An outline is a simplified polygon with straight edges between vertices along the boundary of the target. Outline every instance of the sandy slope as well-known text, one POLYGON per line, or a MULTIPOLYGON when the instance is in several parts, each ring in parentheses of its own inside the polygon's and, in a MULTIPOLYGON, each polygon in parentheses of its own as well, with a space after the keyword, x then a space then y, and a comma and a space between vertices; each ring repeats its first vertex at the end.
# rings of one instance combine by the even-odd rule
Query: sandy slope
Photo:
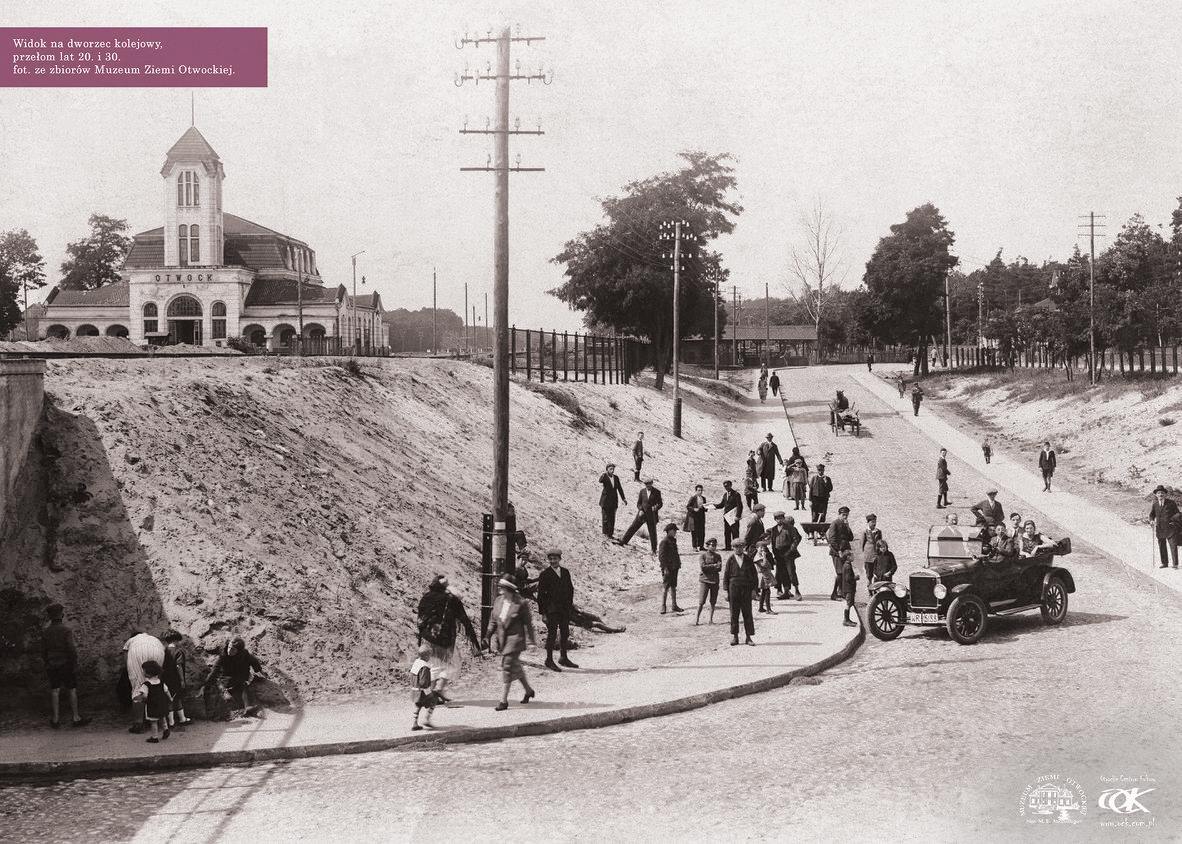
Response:
MULTIPOLYGON (((171 624, 204 648, 240 632, 297 696, 401 686, 404 655, 413 639, 413 610, 431 574, 448 573, 475 617, 479 609, 479 515, 488 499, 491 369, 449 361, 397 360, 363 362, 364 378, 320 362, 250 358, 206 361, 51 361, 46 383, 53 403, 46 440, 52 453, 52 509, 60 523, 49 563, 25 562, 0 574, 33 604, 47 596, 67 604, 84 641, 84 675, 108 684, 110 658, 133 626, 160 631, 171 624), (87 484, 89 498, 70 497, 78 482, 87 484)), ((736 412, 732 400, 689 386, 684 441, 669 436, 670 395, 644 386, 555 385, 540 392, 513 384, 512 500, 535 549, 558 544, 579 581, 581 605, 611 615, 624 597, 617 590, 651 578, 655 565, 646 550, 615 548, 600 538, 597 477, 608 458, 627 468, 635 432, 645 429, 651 467, 674 510, 681 507, 697 477, 718 477, 720 465, 742 449, 727 424, 736 412)), ((630 503, 638 486, 622 471, 630 503)))

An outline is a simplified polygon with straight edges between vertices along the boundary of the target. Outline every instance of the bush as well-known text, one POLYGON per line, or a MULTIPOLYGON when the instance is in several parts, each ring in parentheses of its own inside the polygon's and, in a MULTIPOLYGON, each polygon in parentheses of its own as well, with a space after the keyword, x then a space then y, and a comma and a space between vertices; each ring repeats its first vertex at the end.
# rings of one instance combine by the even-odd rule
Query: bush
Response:
POLYGON ((250 355, 256 355, 265 353, 264 349, 254 346, 246 337, 230 337, 226 339, 226 346, 231 349, 250 355))
POLYGON ((343 370, 348 374, 355 377, 363 377, 364 373, 360 365, 357 360, 353 358, 348 358, 342 365, 343 370))

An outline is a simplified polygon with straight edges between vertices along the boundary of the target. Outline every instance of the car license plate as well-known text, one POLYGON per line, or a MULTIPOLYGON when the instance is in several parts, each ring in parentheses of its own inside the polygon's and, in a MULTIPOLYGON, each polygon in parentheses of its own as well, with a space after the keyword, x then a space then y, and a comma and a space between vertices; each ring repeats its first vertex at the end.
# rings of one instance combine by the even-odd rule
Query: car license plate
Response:
POLYGON ((913 613, 908 614, 908 619, 911 623, 922 624, 939 624, 939 618, 937 613, 913 613))

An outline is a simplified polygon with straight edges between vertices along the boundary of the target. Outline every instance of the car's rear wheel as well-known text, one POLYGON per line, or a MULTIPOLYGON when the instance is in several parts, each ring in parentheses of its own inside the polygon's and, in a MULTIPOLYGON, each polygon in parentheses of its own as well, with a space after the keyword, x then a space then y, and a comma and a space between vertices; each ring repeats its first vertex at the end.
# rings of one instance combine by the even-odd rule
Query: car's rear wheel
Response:
POLYGON ((1060 625, 1067 614, 1068 604, 1068 592, 1065 584, 1060 577, 1052 577, 1047 584, 1040 609, 1043 621, 1049 625, 1060 625))
POLYGON ((904 629, 904 612, 901 601, 890 591, 880 591, 874 595, 870 602, 867 612, 871 634, 883 641, 889 641, 898 637, 904 629))
POLYGON ((949 634, 959 644, 966 645, 976 643, 985 632, 987 624, 987 610, 982 598, 969 594, 960 596, 953 601, 948 610, 946 623, 949 634))

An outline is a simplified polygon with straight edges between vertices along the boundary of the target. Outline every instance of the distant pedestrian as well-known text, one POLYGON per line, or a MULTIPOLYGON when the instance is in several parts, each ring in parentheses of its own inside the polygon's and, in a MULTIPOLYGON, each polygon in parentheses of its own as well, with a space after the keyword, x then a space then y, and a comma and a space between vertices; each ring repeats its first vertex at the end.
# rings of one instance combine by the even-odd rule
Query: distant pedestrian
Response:
POLYGON ((854 537, 848 523, 849 507, 841 506, 838 512, 838 516, 830 526, 826 534, 826 538, 835 574, 835 580, 831 595, 831 600, 840 600, 842 593, 842 564, 844 552, 851 551, 849 559, 853 559, 851 547, 854 537))
POLYGON ((777 567, 777 582, 780 599, 790 599, 794 590, 797 601, 802 600, 795 561, 800 557, 799 547, 803 537, 795 525, 795 518, 786 515, 782 525, 777 531, 773 541, 773 550, 777 567))
POLYGON ((911 401, 913 406, 914 416, 918 416, 921 403, 924 397, 924 391, 918 382, 913 385, 911 396, 911 401))
POLYGON ((900 400, 905 396, 905 377, 901 371, 896 372, 895 381, 900 400))
POLYGON ((708 623, 712 625, 714 621, 714 614, 719 591, 722 562, 721 555, 717 553, 717 541, 714 537, 706 540, 706 548, 700 553, 699 602, 695 623, 695 627, 700 624, 700 617, 705 604, 709 599, 710 610, 708 623))
POLYGON ((936 509, 942 509, 949 506, 948 496, 949 488, 948 479, 951 473, 948 467, 947 458, 947 449, 941 447, 936 469, 936 478, 938 486, 937 502, 936 509))
POLYGON ((145 708, 143 702, 135 700, 134 693, 145 681, 143 665, 150 660, 162 665, 165 657, 165 646, 157 637, 139 631, 124 643, 125 661, 132 697, 132 722, 129 733, 143 733, 145 728, 145 708))
POLYGON ((644 439, 644 432, 639 432, 633 447, 632 454, 634 461, 634 478, 636 482, 640 482, 642 466, 645 454, 643 441, 644 439))
POLYGON ((72 717, 72 727, 82 727, 89 723, 91 719, 82 717, 79 713, 77 690, 77 676, 78 650, 73 632, 64 622, 64 606, 55 603, 47 607, 46 611, 49 622, 42 632, 42 653, 47 672, 51 696, 51 716, 50 725, 55 729, 60 728, 60 695, 62 690, 66 690, 72 717))
POLYGON ((133 692, 133 700, 145 707, 146 718, 150 725, 151 735, 146 741, 150 743, 156 743, 169 738, 170 734, 167 718, 171 708, 172 692, 162 680, 162 666, 156 660, 149 660, 142 665, 144 680, 133 692))
POLYGON ((749 510, 759 504, 759 499, 758 495, 759 491, 759 482, 757 478, 754 474, 748 473, 745 478, 744 499, 749 510))
POLYGON ((496 650, 501 656, 502 697, 494 710, 503 711, 508 709, 508 694, 513 680, 520 682, 526 692, 521 703, 527 703, 536 695, 527 678, 521 663, 521 655, 529 644, 536 645, 532 619, 528 605, 517 592, 516 586, 511 580, 501 579, 498 583, 498 595, 493 604, 490 616, 490 636, 496 650))
POLYGON ((1044 483, 1044 491, 1051 491, 1051 481, 1057 466, 1057 459, 1055 451, 1051 447, 1049 441, 1045 441, 1039 455, 1038 463, 1044 483))
POLYGON ((758 450, 761 486, 761 491, 773 491, 777 463, 783 466, 783 460, 777 445, 773 440, 773 434, 768 432, 764 442, 760 444, 758 450))
POLYGON ((833 483, 831 478, 825 474, 825 464, 817 464, 817 472, 809 482, 809 495, 811 511, 811 522, 816 523, 825 523, 827 516, 827 511, 829 500, 833 490, 833 483))
POLYGON ((755 562, 759 573, 759 604, 758 608, 760 613, 775 614, 771 606, 771 599, 772 589, 775 582, 775 564, 773 555, 768 541, 766 537, 757 543, 758 549, 755 562))
POLYGON ((415 710, 412 731, 421 731, 423 727, 434 728, 431 719, 435 708, 439 702, 437 695, 433 690, 434 683, 429 660, 431 654, 429 645, 425 643, 419 646, 417 658, 413 662, 409 670, 413 683, 412 700, 415 710), (427 715, 423 724, 418 723, 422 709, 427 709, 427 715))
POLYGON ((840 571, 838 577, 842 599, 844 599, 846 605, 843 614, 843 625, 849 627, 857 627, 858 623, 851 619, 850 614, 853 609, 856 595, 856 584, 858 577, 853 568, 853 553, 849 550, 842 552, 840 559, 840 571))
POLYGON ((480 640, 460 598, 450 591, 448 578, 444 575, 436 574, 417 606, 417 628, 420 643, 425 642, 432 648, 430 658, 435 691, 444 703, 450 700, 445 691, 448 683, 457 678, 460 668, 460 657, 457 647, 458 637, 461 627, 478 655, 481 650, 480 640))
POLYGON ((545 666, 554 671, 561 671, 559 665, 570 668, 579 668, 568 656, 569 640, 569 626, 573 609, 574 586, 569 570, 561 565, 562 553, 560 549, 552 548, 547 553, 548 567, 542 571, 538 579, 537 599, 539 608, 545 619, 547 627, 546 657, 545 666), (556 665, 553 656, 556 642, 559 646, 560 658, 556 665))
POLYGON ((743 541, 750 552, 754 553, 755 543, 763 538, 766 530, 763 520, 766 510, 764 504, 755 504, 743 527, 742 533, 743 541))
POLYGON ((990 527, 997 525, 1004 526, 1005 519, 1004 508, 996 498, 998 491, 994 486, 987 490, 985 499, 970 508, 977 520, 977 524, 984 525, 990 527))
MULTIPOLYGON (((880 539, 877 544, 874 571, 874 578, 876 582, 892 582, 897 569, 897 562, 894 554, 889 549, 889 545, 885 539, 880 539)), ((869 589, 872 584, 868 584, 869 589)))
POLYGON ((238 636, 229 640, 220 654, 211 673, 205 683, 218 682, 224 700, 230 703, 241 702, 243 714, 249 716, 258 713, 258 706, 253 703, 249 690, 256 678, 265 678, 265 673, 259 660, 246 648, 244 640, 238 636))
POLYGON ((655 482, 653 478, 647 478, 644 483, 644 488, 637 494, 637 512, 633 521, 617 544, 626 546, 642 525, 646 526, 652 549, 654 555, 657 551, 657 524, 663 503, 663 498, 660 490, 655 487, 655 482))
POLYGON ((699 551, 703 549, 705 541, 706 515, 708 504, 703 491, 703 485, 695 485, 694 493, 687 502, 683 529, 690 533, 692 550, 699 551))
POLYGON ((992 447, 988 437, 986 437, 982 443, 982 450, 985 464, 990 464, 992 455, 992 447))
POLYGON ((1158 543, 1160 568, 1168 568, 1167 557, 1174 568, 1178 569, 1178 536, 1182 526, 1182 516, 1175 501, 1167 497, 1167 489, 1159 484, 1154 490, 1154 499, 1149 516, 1150 524, 1158 543))
POLYGON ((761 377, 758 382, 758 394, 762 404, 766 399, 768 388, 768 381, 765 377, 761 377))
POLYGON ((165 658, 163 664, 162 678, 172 694, 171 710, 168 717, 170 727, 182 729, 193 722, 186 717, 184 710, 184 693, 187 686, 187 656, 180 646, 183 636, 175 630, 170 630, 161 638, 165 645, 165 658))
POLYGON ((874 355, 873 351, 869 351, 866 357, 866 361, 868 370, 872 372, 873 365, 875 361, 874 355))
POLYGON ((608 463, 600 477, 601 492, 599 501, 601 510, 601 527, 603 535, 610 539, 614 537, 616 513, 619 503, 628 504, 619 478, 615 473, 616 467, 614 463, 608 463))
POLYGON ((777 396, 779 389, 781 383, 777 373, 773 372, 770 377, 768 383, 773 396, 777 396))
POLYGON ((862 531, 859 549, 868 585, 875 580, 875 568, 878 542, 882 540, 882 532, 877 526, 877 518, 874 512, 866 515, 866 528, 862 531))
POLYGON ((808 472, 807 465, 800 456, 789 457, 786 467, 785 483, 786 489, 785 496, 793 501, 795 511, 805 509, 805 501, 807 494, 807 488, 808 472))
POLYGON ((753 548, 750 552, 743 541, 736 541, 732 555, 727 560, 723 581, 723 586, 728 596, 730 611, 730 626, 732 637, 731 645, 738 645, 739 622, 741 616, 746 636, 746 644, 753 645, 754 623, 751 603, 752 595, 758 583, 758 573, 755 567, 753 548))
POLYGON ((672 611, 677 614, 684 611, 678 606, 676 592, 679 571, 681 563, 676 538, 678 526, 671 522, 665 526, 665 534, 661 541, 658 550, 658 560, 662 576, 663 585, 661 614, 666 614, 668 610, 668 598, 672 595, 672 611))
POLYGON ((723 482, 724 491, 721 501, 713 507, 723 511, 723 521, 725 550, 731 550, 732 540, 738 536, 739 525, 743 512, 743 501, 739 493, 733 489, 732 481, 728 480, 723 482))

